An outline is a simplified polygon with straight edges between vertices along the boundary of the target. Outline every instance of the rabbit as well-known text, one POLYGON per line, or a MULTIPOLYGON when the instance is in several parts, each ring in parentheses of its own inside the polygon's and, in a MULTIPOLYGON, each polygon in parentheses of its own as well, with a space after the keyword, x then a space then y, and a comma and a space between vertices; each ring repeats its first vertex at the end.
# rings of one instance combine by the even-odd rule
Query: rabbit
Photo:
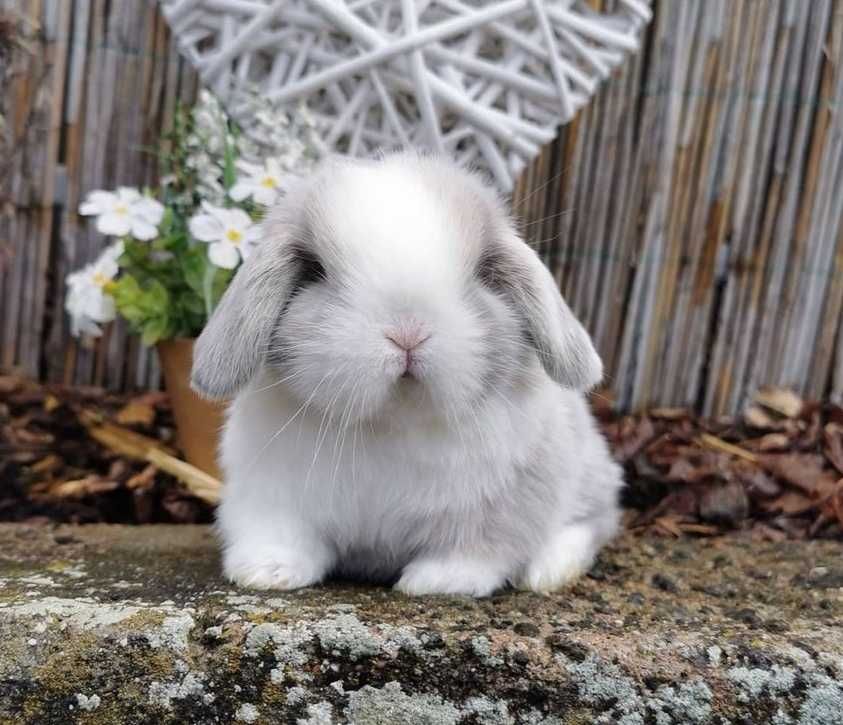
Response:
POLYGON ((262 223, 262 241, 240 268, 196 343, 191 380, 194 390, 210 399, 231 399, 221 443, 220 463, 226 480, 217 518, 226 576, 246 587, 288 590, 318 584, 331 574, 389 584, 410 595, 448 594, 484 597, 508 585, 538 592, 555 591, 588 569, 618 527, 621 474, 593 420, 584 396, 602 378, 602 364, 589 336, 563 300, 549 271, 518 234, 503 202, 479 175, 444 157, 402 152, 371 160, 331 159, 294 184, 262 223))

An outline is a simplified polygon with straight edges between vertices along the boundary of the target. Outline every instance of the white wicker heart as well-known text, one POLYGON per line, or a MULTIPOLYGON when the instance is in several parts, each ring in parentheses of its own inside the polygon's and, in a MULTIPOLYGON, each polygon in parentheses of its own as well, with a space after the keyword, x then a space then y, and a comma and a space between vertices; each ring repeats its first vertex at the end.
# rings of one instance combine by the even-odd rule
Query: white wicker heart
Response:
POLYGON ((303 102, 322 125, 327 148, 362 157, 384 149, 412 146, 450 152, 458 158, 490 170, 502 190, 510 190, 518 173, 592 95, 600 82, 628 53, 637 49, 641 27, 650 19, 649 0, 616 0, 614 13, 596 13, 585 0, 161 0, 166 18, 177 36, 180 48, 234 116, 248 131, 249 123, 245 94, 257 88, 265 97, 293 106, 303 102))

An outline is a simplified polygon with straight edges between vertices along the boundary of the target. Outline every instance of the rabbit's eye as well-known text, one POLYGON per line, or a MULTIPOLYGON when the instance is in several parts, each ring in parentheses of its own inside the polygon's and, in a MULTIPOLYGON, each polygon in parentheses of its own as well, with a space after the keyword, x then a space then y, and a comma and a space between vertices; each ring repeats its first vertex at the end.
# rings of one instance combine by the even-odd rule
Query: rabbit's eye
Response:
POLYGON ((324 267, 318 258, 311 253, 305 252, 299 253, 299 272, 297 280, 297 287, 302 287, 322 281, 326 278, 326 273, 324 267))

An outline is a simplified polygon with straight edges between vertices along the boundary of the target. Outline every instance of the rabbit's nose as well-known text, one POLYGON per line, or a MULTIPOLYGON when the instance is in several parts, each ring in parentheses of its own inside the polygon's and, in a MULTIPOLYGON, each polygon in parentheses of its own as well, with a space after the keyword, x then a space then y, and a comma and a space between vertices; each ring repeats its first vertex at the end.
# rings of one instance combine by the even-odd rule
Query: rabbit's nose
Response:
POLYGON ((413 350, 429 338, 431 335, 420 328, 402 328, 390 330, 384 333, 386 338, 403 351, 408 352, 413 350))

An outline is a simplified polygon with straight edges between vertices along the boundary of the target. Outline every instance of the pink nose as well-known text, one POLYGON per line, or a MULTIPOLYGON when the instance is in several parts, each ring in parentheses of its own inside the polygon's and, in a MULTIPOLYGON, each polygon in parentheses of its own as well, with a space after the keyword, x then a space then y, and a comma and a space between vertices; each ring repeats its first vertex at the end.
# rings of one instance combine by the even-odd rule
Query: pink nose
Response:
POLYGON ((403 351, 408 352, 414 349, 430 337, 430 334, 426 333, 419 327, 412 327, 408 328, 398 328, 390 330, 385 333, 385 337, 403 351))

